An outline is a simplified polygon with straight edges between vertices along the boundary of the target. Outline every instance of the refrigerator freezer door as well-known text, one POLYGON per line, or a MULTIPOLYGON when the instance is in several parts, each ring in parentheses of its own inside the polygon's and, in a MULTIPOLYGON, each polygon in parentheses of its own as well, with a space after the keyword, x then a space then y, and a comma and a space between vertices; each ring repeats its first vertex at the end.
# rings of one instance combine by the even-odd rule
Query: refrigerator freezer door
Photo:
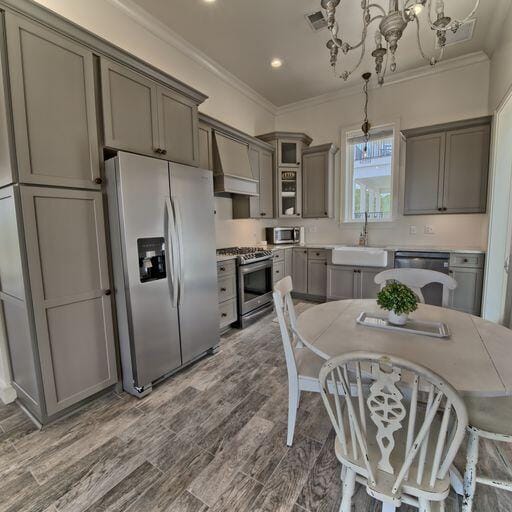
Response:
POLYGON ((170 168, 171 197, 175 211, 178 237, 180 241, 179 262, 179 313, 183 364, 189 361, 219 344, 218 305, 214 215, 213 180, 211 171, 204 170, 171 163, 170 168))
MULTIPOLYGON (((169 250, 173 230, 168 228, 169 214, 166 206, 169 196, 169 175, 167 162, 128 153, 119 153, 117 160, 117 194, 124 273, 124 279, 131 360, 135 386, 143 387, 181 366, 181 357, 178 312, 172 301, 173 251, 169 250)), ((123 340, 123 329, 120 327, 122 351, 127 340, 123 340)))

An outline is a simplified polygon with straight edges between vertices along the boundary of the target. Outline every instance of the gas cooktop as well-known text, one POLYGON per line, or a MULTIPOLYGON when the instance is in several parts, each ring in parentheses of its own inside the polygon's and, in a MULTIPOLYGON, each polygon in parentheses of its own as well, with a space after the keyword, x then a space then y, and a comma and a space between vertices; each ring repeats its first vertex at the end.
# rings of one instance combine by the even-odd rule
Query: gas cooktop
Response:
POLYGON ((217 255, 237 256, 237 260, 240 265, 244 265, 252 263, 263 260, 270 259, 272 256, 272 251, 264 248, 265 247, 231 247, 227 248, 217 249, 217 255))

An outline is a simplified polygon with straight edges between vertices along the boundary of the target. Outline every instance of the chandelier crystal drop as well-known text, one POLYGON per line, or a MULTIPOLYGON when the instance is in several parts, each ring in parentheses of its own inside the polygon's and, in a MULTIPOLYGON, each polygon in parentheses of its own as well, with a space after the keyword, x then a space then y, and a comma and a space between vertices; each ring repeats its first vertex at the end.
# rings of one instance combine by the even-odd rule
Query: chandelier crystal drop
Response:
POLYGON ((367 43, 367 37, 370 32, 370 25, 375 24, 376 28, 374 35, 374 49, 370 52, 375 62, 375 70, 378 84, 383 85, 387 71, 396 72, 397 64, 395 56, 399 42, 404 32, 411 23, 416 26, 417 43, 420 54, 432 67, 443 58, 447 31, 457 32, 461 26, 470 21, 478 8, 480 0, 476 0, 472 9, 464 19, 454 19, 445 14, 445 0, 389 0, 389 6, 387 11, 373 0, 360 0, 360 4, 362 16, 362 28, 360 40, 354 44, 343 39, 337 19, 336 12, 342 0, 321 0, 321 7, 327 12, 327 26, 331 34, 331 38, 326 45, 329 51, 331 67, 335 75, 346 80, 358 69, 365 55, 367 43), (435 34, 439 50, 436 55, 427 55, 423 49, 420 37, 420 21, 418 17, 426 5, 427 9, 426 23, 435 34), (345 55, 357 49, 359 53, 358 60, 354 66, 339 73, 337 67, 340 52, 345 55))

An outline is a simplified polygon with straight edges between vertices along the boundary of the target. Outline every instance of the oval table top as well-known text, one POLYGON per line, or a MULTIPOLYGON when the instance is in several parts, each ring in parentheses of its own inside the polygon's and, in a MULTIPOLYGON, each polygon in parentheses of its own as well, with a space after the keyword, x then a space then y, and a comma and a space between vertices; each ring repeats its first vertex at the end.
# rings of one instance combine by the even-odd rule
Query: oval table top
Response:
POLYGON ((444 322, 452 332, 450 338, 440 338, 369 327, 357 324, 356 320, 361 312, 385 314, 374 300, 345 300, 325 303, 310 308, 298 316, 297 328, 304 342, 310 349, 325 359, 352 351, 363 350, 399 356, 429 368, 447 380, 462 394, 477 396, 497 396, 512 395, 512 330, 471 315, 453 310, 429 305, 420 304, 417 310, 409 317, 419 320, 444 322))

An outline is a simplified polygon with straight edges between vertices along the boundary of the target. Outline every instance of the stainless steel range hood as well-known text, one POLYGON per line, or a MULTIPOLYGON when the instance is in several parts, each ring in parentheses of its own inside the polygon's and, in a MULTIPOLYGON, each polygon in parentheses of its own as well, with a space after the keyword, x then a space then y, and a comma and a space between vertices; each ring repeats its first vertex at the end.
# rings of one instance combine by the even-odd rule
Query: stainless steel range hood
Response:
POLYGON ((232 138, 221 132, 213 130, 213 160, 214 182, 214 192, 217 194, 237 194, 253 196, 258 196, 258 180, 254 177, 251 167, 249 157, 248 144, 232 138))

